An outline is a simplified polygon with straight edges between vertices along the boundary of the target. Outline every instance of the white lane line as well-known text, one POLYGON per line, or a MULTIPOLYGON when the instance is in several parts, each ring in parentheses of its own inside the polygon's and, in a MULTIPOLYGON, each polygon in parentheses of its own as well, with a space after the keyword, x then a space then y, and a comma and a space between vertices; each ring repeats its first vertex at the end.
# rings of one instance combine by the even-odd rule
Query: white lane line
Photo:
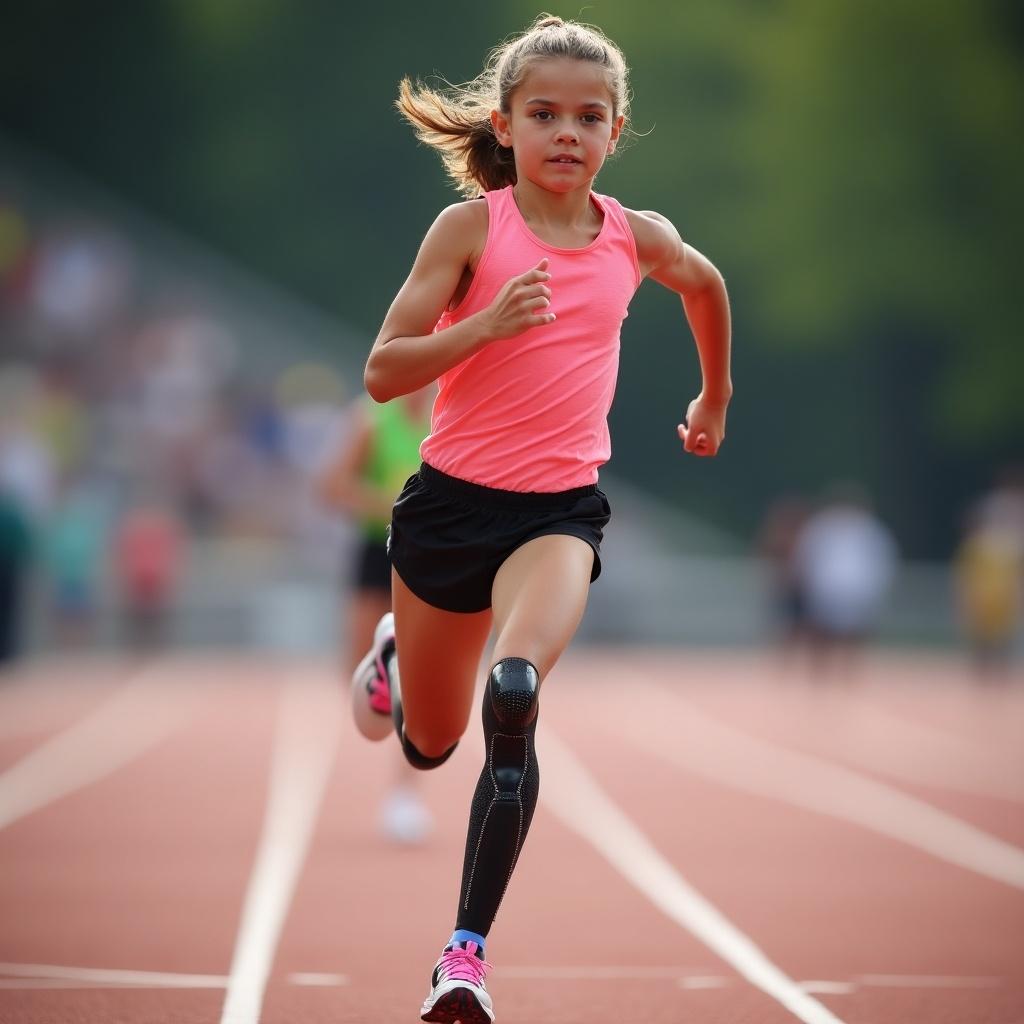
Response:
MULTIPOLYGON (((229 976, 94 968, 6 962, 0 964, 0 988, 144 987, 149 988, 227 989, 229 976)), ((347 975, 332 973, 296 972, 288 976, 288 983, 298 986, 338 987, 350 984, 351 980, 347 975)))
POLYGON ((80 989, 109 987, 100 984, 84 981, 74 981, 58 979, 0 979, 0 990, 41 990, 64 989, 80 989))
POLYGON ((679 979, 679 987, 688 990, 705 990, 720 989, 728 986, 730 982, 727 978, 719 976, 694 976, 679 979))
MULTIPOLYGON (((1024 889, 1024 851, 920 799, 834 763, 746 735, 709 716, 683 698, 659 688, 656 699, 676 705, 674 713, 657 715, 650 710, 655 704, 652 688, 647 686, 648 700, 636 699, 644 714, 618 717, 615 735, 625 738, 650 755, 723 784, 854 823, 917 848, 946 861, 1017 888, 1024 889)), ((637 694, 646 684, 636 677, 632 693, 637 694)))
POLYGON ((292 895, 308 850, 323 794, 331 771, 339 731, 340 709, 335 685, 321 677, 289 680, 283 688, 270 773, 269 790, 262 832, 243 907, 221 1024, 258 1024, 265 988, 292 895))
MULTIPOLYGON (((95 968, 5 962, 0 964, 0 989, 144 988, 226 989, 229 976, 95 968)), ((730 986, 732 980, 724 976, 690 973, 688 968, 624 966, 545 966, 496 966, 494 973, 507 979, 567 981, 588 980, 674 980, 680 988, 688 990, 718 989, 730 986)), ((987 989, 1001 987, 1004 980, 990 976, 893 975, 872 974, 859 976, 851 981, 814 980, 797 982, 804 991, 825 994, 848 994, 862 987, 925 989, 987 989)), ((288 976, 289 985, 312 987, 341 987, 351 984, 350 976, 334 973, 296 972, 288 976)))
POLYGON ((546 726, 543 739, 543 758, 546 770, 541 797, 548 809, 568 827, 586 840, 659 909, 709 947, 750 982, 783 1005, 806 1024, 841 1024, 840 1019, 791 980, 743 933, 681 877, 672 865, 660 854, 636 825, 606 796, 572 752, 546 726))
POLYGON ((509 978, 539 980, 579 980, 666 979, 671 980, 684 979, 689 973, 686 968, 670 967, 612 966, 499 966, 494 967, 494 975, 509 978))
POLYGON ((856 983, 837 981, 817 980, 798 981, 799 987, 806 992, 816 994, 826 994, 835 995, 850 994, 856 991, 858 987, 856 983))
POLYGON ((1002 986, 1002 980, 996 977, 974 976, 888 975, 872 974, 860 976, 857 980, 860 984, 869 987, 920 988, 993 988, 1002 986))
POLYGON ((210 988, 225 988, 228 980, 226 976, 93 968, 0 962, 0 975, 7 979, 59 982, 65 985, 80 983, 92 986, 128 986, 201 989, 210 988))
POLYGON ((888 988, 927 989, 931 988, 954 989, 988 989, 1002 986, 1001 979, 992 977, 951 976, 933 975, 862 975, 850 981, 814 980, 802 981, 798 983, 804 991, 821 994, 851 994, 862 988, 879 987, 888 988))
POLYGON ((335 987, 348 985, 350 981, 349 977, 341 974, 306 972, 289 974, 288 982, 296 986, 319 987, 335 987))
POLYGON ((171 665, 159 663, 140 672, 91 713, 28 754, 0 775, 0 829, 65 796, 107 776, 144 753, 178 728, 192 711, 201 691, 192 685, 167 686, 167 677, 176 670, 171 665))

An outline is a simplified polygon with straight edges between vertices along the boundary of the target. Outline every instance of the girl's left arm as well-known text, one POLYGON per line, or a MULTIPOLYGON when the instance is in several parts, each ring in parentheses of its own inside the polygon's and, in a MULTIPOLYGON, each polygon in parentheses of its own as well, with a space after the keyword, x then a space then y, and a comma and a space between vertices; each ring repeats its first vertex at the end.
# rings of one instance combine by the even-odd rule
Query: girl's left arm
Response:
POLYGON ((685 316, 695 339, 703 380, 702 392, 689 404, 685 421, 676 428, 687 452, 702 456, 715 456, 725 438, 726 411, 733 392, 730 369, 731 323, 728 296, 722 275, 706 257, 683 241, 673 225, 661 215, 650 211, 626 211, 636 242, 641 273, 681 296, 685 316))

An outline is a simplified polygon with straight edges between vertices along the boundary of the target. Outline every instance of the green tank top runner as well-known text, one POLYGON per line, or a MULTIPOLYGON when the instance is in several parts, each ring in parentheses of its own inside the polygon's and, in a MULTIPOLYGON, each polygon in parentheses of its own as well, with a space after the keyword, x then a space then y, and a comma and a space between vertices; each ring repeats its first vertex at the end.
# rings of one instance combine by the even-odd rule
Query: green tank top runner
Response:
MULTIPOLYGON (((404 402, 397 400, 381 404, 367 400, 372 426, 371 451, 362 473, 363 481, 396 497, 406 481, 419 467, 421 461, 419 451, 420 443, 429 431, 429 415, 423 419, 410 416, 404 402)), ((389 519, 377 517, 367 517, 360 524, 365 536, 383 543, 386 539, 389 519)))

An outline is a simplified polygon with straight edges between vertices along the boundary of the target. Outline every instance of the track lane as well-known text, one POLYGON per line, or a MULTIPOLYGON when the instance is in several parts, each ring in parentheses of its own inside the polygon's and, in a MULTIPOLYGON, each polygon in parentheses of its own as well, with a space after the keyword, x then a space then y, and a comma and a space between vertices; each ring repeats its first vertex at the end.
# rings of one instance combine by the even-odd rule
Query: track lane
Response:
MULTIPOLYGON (((682 710, 653 691, 596 685, 583 664, 573 663, 591 682, 585 683, 599 712, 569 727, 581 754, 621 741, 624 721, 640 721, 643 743, 633 745, 633 756, 602 772, 603 784, 623 797, 645 784, 649 794, 646 806, 677 807, 693 826, 689 835, 669 813, 649 824, 654 837, 666 850, 674 850, 688 876, 750 934, 761 940, 793 976, 848 981, 874 974, 999 976, 998 990, 984 993, 983 1004, 1024 1007, 1024 995, 1017 955, 1024 935, 1021 894, 851 826, 768 799, 745 795, 707 775, 665 763, 657 751, 686 742, 685 730, 670 727, 682 710)), ((888 1006, 909 1001, 909 993, 856 983, 857 1005, 870 1005, 870 1020, 888 1019, 888 1006)), ((933 1012, 957 1002, 977 1008, 977 991, 921 995, 933 1012)), ((568 679, 563 693, 550 692, 546 709, 577 704, 568 679)), ((853 1004, 847 996, 820 996, 837 1011, 853 1004)), ((611 674, 616 666, 604 658, 601 665, 611 674)), ((658 674, 646 666, 652 683, 659 682, 658 674)), ((631 669, 628 663, 621 665, 624 679, 631 669)), ((968 1014, 964 1020, 991 1019, 968 1014)))
POLYGON ((140 668, 137 660, 118 658, 84 658, 75 664, 64 658, 48 657, 21 670, 0 674, 0 772, 51 736, 81 719, 107 699, 140 668))
MULTIPOLYGON (((262 814, 268 753, 279 684, 274 672, 248 662, 198 662, 182 665, 151 706, 157 715, 166 700, 195 697, 203 711, 189 718, 188 728, 174 733, 126 767, 0 831, 0 908, 7 924, 0 934, 0 961, 224 976, 229 966, 246 877, 262 814)), ((4 991, 0 997, 4 1020, 218 1020, 224 990, 169 989, 161 986, 147 988, 108 987, 80 990, 4 991)))
MULTIPOLYGON (((1024 946, 1020 894, 862 829, 725 786, 658 758, 654 738, 679 710, 657 694, 686 678, 685 698, 732 724, 725 688, 748 675, 750 664, 705 658, 638 658, 632 651, 567 656, 547 684, 538 744, 545 765, 545 727, 566 742, 602 787, 674 865, 795 979, 839 987, 815 996, 848 1024, 889 1024, 933 1020, 1010 1024, 1024 1018, 1024 996, 1015 952, 1024 946), (657 728, 624 758, 623 721, 637 712, 657 728), (655 694, 625 693, 613 682, 640 664, 655 694)), ((17 925, 0 929, 0 961, 226 976, 265 809, 271 750, 286 668, 322 674, 326 665, 231 658, 208 662, 203 712, 127 768, 0 831, 0 917, 17 925)), ((480 762, 470 740, 443 770, 419 778, 438 819, 437 835, 423 851, 394 850, 377 837, 376 811, 397 762, 393 747, 368 745, 343 718, 336 762, 271 967, 260 1020, 267 1022, 413 1021, 439 946, 448 935, 461 864, 465 817, 480 762)), ((796 1020, 649 903, 542 804, 488 950, 497 965, 491 983, 501 1024, 701 1021, 776 1024, 796 1020), (538 942, 546 936, 563 936, 551 949, 538 942)), ((0 1019, 6 1021, 178 1021, 217 1024, 225 1003, 225 988, 20 988, 0 969, 0 1019)), ((766 724, 737 712, 748 704, 742 687, 734 685, 736 726, 745 730, 766 724)), ((195 686, 194 664, 174 685, 195 686)), ((22 984, 86 984, 36 978, 22 984)))
MULTIPOLYGON (((863 677, 849 684, 807 679, 769 686, 763 670, 740 674, 734 666, 719 662, 711 667, 691 696, 707 711, 722 710, 732 725, 770 738, 777 737, 798 749, 819 753, 898 780, 1005 802, 1024 804, 1024 694, 1012 688, 989 694, 975 691, 973 679, 939 676, 934 685, 904 678, 886 679, 881 668, 866 670, 863 677), (925 716, 935 703, 953 706, 958 723, 971 722, 964 735, 932 725, 925 716), (896 711, 912 699, 916 714, 908 715, 896 711), (984 743, 968 737, 973 734, 986 736, 984 743)), ((679 669, 657 659, 653 669, 668 682, 674 678, 683 683, 679 669)))

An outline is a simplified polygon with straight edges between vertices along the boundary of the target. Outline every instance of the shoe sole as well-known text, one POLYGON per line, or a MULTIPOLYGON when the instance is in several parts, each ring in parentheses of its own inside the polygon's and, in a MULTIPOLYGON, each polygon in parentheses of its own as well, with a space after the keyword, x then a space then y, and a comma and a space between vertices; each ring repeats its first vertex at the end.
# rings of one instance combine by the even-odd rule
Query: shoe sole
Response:
POLYGON ((421 1020, 435 1024, 492 1024, 494 1017, 478 1001, 472 991, 466 988, 456 988, 439 997, 437 1001, 430 1009, 421 1013, 421 1020))

